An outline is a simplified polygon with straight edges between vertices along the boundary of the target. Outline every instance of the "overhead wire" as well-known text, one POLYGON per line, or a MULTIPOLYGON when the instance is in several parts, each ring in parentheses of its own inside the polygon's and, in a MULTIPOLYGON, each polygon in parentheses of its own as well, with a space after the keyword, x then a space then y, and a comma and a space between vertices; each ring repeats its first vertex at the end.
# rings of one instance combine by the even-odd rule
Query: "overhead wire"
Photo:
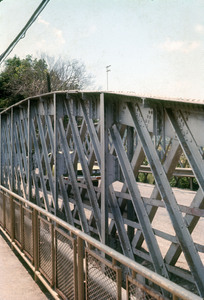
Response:
POLYGON ((2 63, 11 52, 19 41, 25 37, 27 31, 37 18, 42 11, 46 6, 50 0, 43 0, 32 15, 26 24, 20 32, 8 47, 0 56, 0 66, 2 63))

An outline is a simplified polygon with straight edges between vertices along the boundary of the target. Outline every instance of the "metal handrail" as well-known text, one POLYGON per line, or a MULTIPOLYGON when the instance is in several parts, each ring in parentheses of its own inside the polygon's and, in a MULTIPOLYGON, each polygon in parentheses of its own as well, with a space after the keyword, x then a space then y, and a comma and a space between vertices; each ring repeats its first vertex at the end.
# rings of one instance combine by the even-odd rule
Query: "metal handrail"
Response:
MULTIPOLYGON (((176 284, 154 272, 150 270, 138 263, 121 254, 113 249, 103 244, 97 240, 91 237, 85 233, 57 217, 48 212, 43 209, 11 191, 4 187, 5 186, 0 185, 0 189, 14 198, 17 199, 39 213, 45 216, 50 220, 52 220, 55 225, 60 226, 69 231, 78 238, 78 243, 84 243, 81 241, 85 241, 89 245, 91 245, 111 257, 112 259, 117 261, 133 271, 151 281, 157 285, 171 293, 173 295, 173 299, 178 299, 178 298, 191 300, 193 299, 197 300, 201 300, 202 298, 194 294, 180 286, 176 284)), ((41 279, 38 271, 36 269, 37 276, 41 279)))

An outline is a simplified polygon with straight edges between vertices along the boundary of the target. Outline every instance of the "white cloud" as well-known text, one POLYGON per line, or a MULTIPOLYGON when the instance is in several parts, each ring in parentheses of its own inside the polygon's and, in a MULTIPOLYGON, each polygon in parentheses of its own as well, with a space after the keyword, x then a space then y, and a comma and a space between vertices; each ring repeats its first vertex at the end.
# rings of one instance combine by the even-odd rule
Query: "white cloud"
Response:
POLYGON ((51 24, 43 19, 42 18, 40 15, 37 20, 38 23, 41 24, 45 24, 43 25, 48 26, 51 24))
POLYGON ((197 24, 195 27, 195 31, 199 33, 204 33, 204 26, 200 24, 197 24))
POLYGON ((159 48, 165 51, 172 52, 177 52, 188 53, 196 49, 200 46, 200 42, 198 41, 191 41, 173 40, 167 39, 167 40, 159 45, 159 48))
POLYGON ((53 31, 59 43, 60 42, 62 44, 64 44, 65 43, 65 39, 64 39, 62 31, 56 28, 53 28, 53 31))
POLYGON ((49 36, 54 34, 55 41, 56 39, 59 45, 60 42, 60 44, 64 44, 65 42, 65 38, 64 40, 63 34, 61 30, 53 26, 48 22, 41 18, 43 17, 39 16, 37 20, 38 24, 42 24, 46 26, 44 27, 47 27, 47 34, 45 35, 49 36))

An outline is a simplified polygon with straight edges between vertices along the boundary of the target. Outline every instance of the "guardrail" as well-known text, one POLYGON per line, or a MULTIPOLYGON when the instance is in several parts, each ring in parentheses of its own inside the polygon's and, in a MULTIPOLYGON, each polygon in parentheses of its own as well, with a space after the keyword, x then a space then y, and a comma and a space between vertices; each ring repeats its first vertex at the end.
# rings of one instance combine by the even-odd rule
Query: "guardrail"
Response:
MULTIPOLYGON (((195 178, 195 176, 191 168, 181 168, 177 167, 176 169, 175 167, 175 171, 172 174, 172 176, 179 177, 184 177, 195 178)), ((139 169, 138 173, 145 173, 152 174, 152 172, 150 166, 146 165, 141 165, 139 169)))
POLYGON ((201 300, 201 298, 139 264, 119 253, 46 211, 0 185, 0 229, 9 240, 11 242, 11 246, 17 250, 35 274, 35 280, 40 280, 56 299, 151 299, 165 299, 166 295, 169 299, 190 299, 201 300))

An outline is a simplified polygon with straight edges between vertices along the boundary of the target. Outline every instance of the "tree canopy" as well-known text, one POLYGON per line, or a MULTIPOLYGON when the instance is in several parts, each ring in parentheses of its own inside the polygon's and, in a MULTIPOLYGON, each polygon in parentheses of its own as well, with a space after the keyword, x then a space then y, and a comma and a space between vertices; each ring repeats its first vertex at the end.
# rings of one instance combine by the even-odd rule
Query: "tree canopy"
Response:
POLYGON ((66 90, 78 90, 86 88, 91 82, 91 76, 87 74, 85 66, 77 60, 67 60, 59 59, 55 60, 53 57, 45 56, 39 59, 35 58, 29 55, 22 59, 16 56, 6 60, 4 69, 0 74, 0 107, 3 108, 7 107, 27 97, 37 95, 51 91, 66 90))

